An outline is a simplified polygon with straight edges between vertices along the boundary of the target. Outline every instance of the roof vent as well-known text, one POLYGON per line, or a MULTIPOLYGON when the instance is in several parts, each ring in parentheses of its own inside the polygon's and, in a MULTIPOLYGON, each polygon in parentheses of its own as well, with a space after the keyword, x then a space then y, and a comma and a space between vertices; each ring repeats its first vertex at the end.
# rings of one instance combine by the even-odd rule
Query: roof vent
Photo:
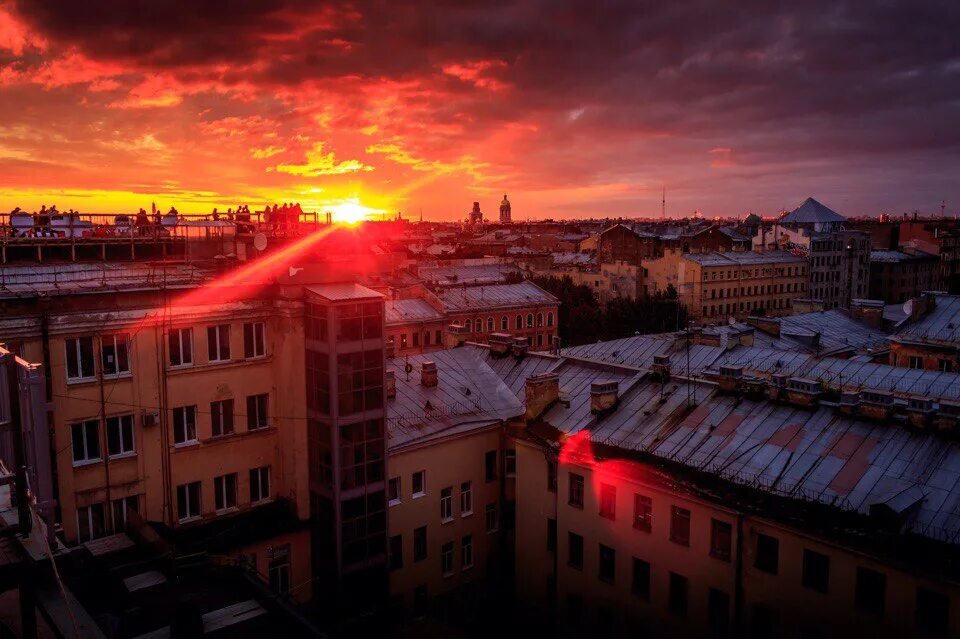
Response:
POLYGON ((617 381, 608 381, 604 382, 591 382, 591 412, 594 414, 602 414, 607 412, 614 408, 617 404, 619 399, 619 385, 617 381))
POLYGON ((395 371, 391 370, 387 370, 385 373, 385 378, 384 383, 386 395, 387 398, 392 399, 396 397, 396 380, 395 371))
POLYGON ((436 387, 438 384, 438 370, 435 362, 431 361, 424 361, 421 367, 421 384, 426 387, 436 387))
POLYGON ((509 354, 511 350, 513 339, 509 333, 491 333, 488 339, 489 346, 491 355, 501 357, 509 354))
POLYGON ((529 339, 526 337, 515 337, 513 340, 512 348, 514 356, 518 358, 522 358, 526 355, 529 348, 529 339))

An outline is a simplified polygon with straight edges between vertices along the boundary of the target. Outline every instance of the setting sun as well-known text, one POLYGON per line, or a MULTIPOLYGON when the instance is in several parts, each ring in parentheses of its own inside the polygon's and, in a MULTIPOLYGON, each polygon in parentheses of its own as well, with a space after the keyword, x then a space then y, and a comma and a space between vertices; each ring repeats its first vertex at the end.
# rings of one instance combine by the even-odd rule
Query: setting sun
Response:
POLYGON ((352 198, 333 205, 327 206, 326 209, 332 213, 333 221, 345 224, 353 225, 372 218, 383 213, 381 209, 375 209, 361 204, 357 198, 352 198))

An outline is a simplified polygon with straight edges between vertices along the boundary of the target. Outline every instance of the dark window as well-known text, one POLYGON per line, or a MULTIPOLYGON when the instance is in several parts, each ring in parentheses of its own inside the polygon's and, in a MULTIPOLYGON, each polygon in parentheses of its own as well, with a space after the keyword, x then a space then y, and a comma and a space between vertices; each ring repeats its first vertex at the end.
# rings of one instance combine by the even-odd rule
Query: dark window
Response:
POLYGON ((882 573, 863 567, 858 567, 856 585, 856 605, 858 609, 875 614, 883 614, 885 607, 886 576, 882 573))
POLYGON ((616 553, 614 549, 599 543, 599 570, 598 575, 600 580, 614 584, 615 578, 616 553))
POLYGON ((643 495, 635 494, 634 499, 634 521, 633 525, 635 529, 647 532, 650 532, 652 528, 652 502, 651 498, 643 495))
POLYGON ((115 376, 130 372, 128 354, 129 336, 126 334, 116 334, 101 337, 101 368, 105 376, 115 376))
POLYGON ((550 492, 557 492, 557 478, 558 472, 556 460, 548 459, 547 462, 547 487, 550 492))
POLYGON ((424 495, 426 490, 425 483, 425 470, 414 472, 412 478, 412 493, 414 497, 424 495))
POLYGON ((263 357, 265 354, 264 326, 263 321, 243 324, 244 348, 244 354, 245 358, 263 357))
POLYGON ((227 324, 211 326, 207 327, 208 339, 208 357, 209 361, 224 361, 230 359, 230 326, 227 324))
POLYGON ((633 563, 631 589, 634 594, 646 600, 650 599, 650 577, 651 569, 649 563, 640 559, 633 557, 633 563))
POLYGON ((340 426, 340 452, 341 488, 347 489, 381 481, 384 477, 384 444, 382 419, 373 419, 340 426))
POLYGON ((829 578, 829 557, 817 552, 805 549, 803 555, 802 584, 808 588, 823 593, 828 592, 829 578))
POLYGON ((414 533, 413 558, 415 563, 427 559, 427 530, 426 526, 415 528, 414 533))
POLYGON ((372 558, 381 558, 385 561, 387 552, 386 509, 385 491, 379 490, 341 501, 342 518, 341 525, 341 534, 343 553, 343 563, 348 566, 357 564, 372 558))
POLYGON ((178 407, 173 409, 174 430, 174 443, 179 444, 193 442, 197 440, 196 427, 196 406, 186 406, 184 407, 178 407))
POLYGON ((923 587, 918 587, 916 593, 915 624, 921 630, 933 634, 945 634, 948 627, 949 611, 949 600, 947 596, 941 593, 933 591, 923 587))
POLYGON ((508 449, 504 451, 504 457, 505 477, 514 477, 516 473, 516 451, 513 449, 508 449))
POLYGON ((686 546, 690 546, 690 519, 691 515, 689 510, 672 505, 671 512, 671 520, 670 539, 675 543, 686 546))
POLYGON ((390 570, 396 570, 403 567, 403 550, 402 535, 398 534, 390 537, 389 548, 389 564, 390 570))
POLYGON ((375 349, 362 352, 342 353, 337 356, 338 403, 340 415, 348 415, 367 410, 380 409, 383 404, 383 351, 375 349))
POLYGON ((600 507, 599 512, 600 516, 611 520, 615 520, 616 500, 616 490, 615 486, 607 484, 601 484, 600 489, 600 507))
POLYGON ((484 459, 485 469, 485 481, 490 482, 494 481, 498 478, 497 457, 497 450, 486 451, 484 459))
POLYGON ((106 421, 108 452, 109 456, 116 456, 135 452, 133 429, 134 415, 124 415, 122 416, 107 417, 106 421))
POLYGON ((259 394, 246 397, 247 407, 247 426, 248 430, 254 430, 267 427, 269 425, 268 420, 268 394, 259 394))
POLYGON ((758 534, 757 536, 755 561, 754 565, 757 569, 774 575, 778 574, 779 541, 775 538, 764 534, 758 534))
POLYGON ((688 581, 686 577, 672 572, 669 573, 669 607, 670 611, 678 615, 685 616, 687 611, 688 601, 688 581))
POLYGON ((574 473, 569 473, 569 505, 579 508, 583 508, 584 502, 584 477, 574 473))
POLYGON ((714 637, 721 637, 727 636, 729 629, 730 603, 730 597, 726 592, 710 587, 708 597, 708 622, 714 637))
POLYGON ((215 509, 219 511, 237 507, 237 491, 238 477, 236 473, 233 473, 222 476, 214 477, 215 503, 215 509))
POLYGON ((77 423, 71 426, 73 457, 74 463, 99 460, 101 456, 100 452, 99 423, 96 419, 77 423))
POLYGON ((715 519, 711 519, 711 538, 710 555, 715 558, 725 561, 730 561, 731 556, 732 534, 732 529, 731 524, 715 519))
POLYGON ((547 518, 547 550, 551 552, 556 552, 557 536, 557 521, 553 518, 547 518))
POLYGON ((568 564, 572 567, 578 569, 582 569, 583 565, 583 557, 584 541, 582 536, 572 532, 568 532, 568 564))
POLYGON ((211 416, 211 428, 213 436, 222 436, 234 433, 233 406, 233 399, 217 401, 211 402, 210 406, 211 416))
POLYGON ((80 337, 82 338, 70 339, 65 340, 67 376, 68 380, 75 380, 92 378, 95 374, 94 365, 93 337, 80 337))
POLYGON ((249 469, 250 499, 251 503, 256 503, 270 498, 270 466, 249 469))

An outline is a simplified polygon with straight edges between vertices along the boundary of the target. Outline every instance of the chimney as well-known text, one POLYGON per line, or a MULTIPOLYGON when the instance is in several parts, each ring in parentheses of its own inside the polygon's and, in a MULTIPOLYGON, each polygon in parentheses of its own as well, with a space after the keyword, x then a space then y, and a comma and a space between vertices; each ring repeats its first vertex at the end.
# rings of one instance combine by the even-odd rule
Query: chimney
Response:
POLYGON ((385 378, 384 383, 387 399, 393 399, 396 397, 396 382, 395 371, 391 370, 387 370, 385 373, 385 378))
POLYGON ((760 330, 765 333, 776 337, 780 337, 780 321, 776 318, 757 316, 749 316, 746 321, 746 323, 760 330))
POLYGON ((718 387, 721 391, 732 392, 736 390, 740 381, 743 376, 743 367, 737 366, 721 366, 719 371, 718 382, 718 387))
POLYGON ((884 302, 880 300, 856 299, 851 301, 850 310, 851 317, 873 328, 878 329, 882 327, 884 302))
POLYGON ((503 357, 509 354, 512 350, 513 338, 509 333, 491 333, 488 339, 490 354, 496 357, 503 357))
POLYGON ((617 381, 609 381, 605 382, 591 382, 591 413, 599 415, 605 414, 617 406, 619 397, 617 381))
POLYGON ((391 337, 385 343, 385 357, 388 359, 393 358, 395 354, 395 338, 391 337))
POLYGON ((654 355, 653 361, 653 365, 651 368, 651 372, 658 381, 664 382, 669 381, 671 372, 670 355, 654 355))
POLYGON ((549 372, 527 377, 525 386, 526 420, 530 421, 538 418, 553 404, 559 399, 559 374, 549 372))
POLYGON ((436 364, 432 361, 423 361, 421 368, 421 382, 424 387, 436 387, 438 383, 438 373, 436 364))
POLYGON ((929 292, 923 292, 921 295, 910 300, 910 310, 911 320, 915 321, 927 314, 935 308, 935 296, 929 292))
POLYGON ((515 357, 521 360, 526 355, 529 347, 529 341, 527 337, 515 337, 513 340, 512 350, 515 357))
POLYGON ((466 341, 467 332, 463 324, 456 323, 449 324, 445 333, 445 348, 449 349, 463 346, 466 341))
POLYGON ((559 335, 554 335, 552 338, 552 349, 554 354, 559 356, 561 352, 561 339, 559 335))

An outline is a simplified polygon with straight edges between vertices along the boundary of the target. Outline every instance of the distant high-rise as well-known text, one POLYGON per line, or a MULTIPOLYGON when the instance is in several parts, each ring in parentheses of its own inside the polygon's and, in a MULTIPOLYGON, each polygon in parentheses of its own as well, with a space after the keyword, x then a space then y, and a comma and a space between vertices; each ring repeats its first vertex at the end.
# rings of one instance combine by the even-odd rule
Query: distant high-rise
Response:
POLYGON ((480 208, 479 202, 474 202, 473 207, 470 213, 469 222, 472 224, 479 224, 483 222, 483 216, 482 212, 480 208))
POLYGON ((512 222, 511 215, 511 205, 508 199, 505 193, 499 209, 500 219, 500 224, 508 224, 512 222))

